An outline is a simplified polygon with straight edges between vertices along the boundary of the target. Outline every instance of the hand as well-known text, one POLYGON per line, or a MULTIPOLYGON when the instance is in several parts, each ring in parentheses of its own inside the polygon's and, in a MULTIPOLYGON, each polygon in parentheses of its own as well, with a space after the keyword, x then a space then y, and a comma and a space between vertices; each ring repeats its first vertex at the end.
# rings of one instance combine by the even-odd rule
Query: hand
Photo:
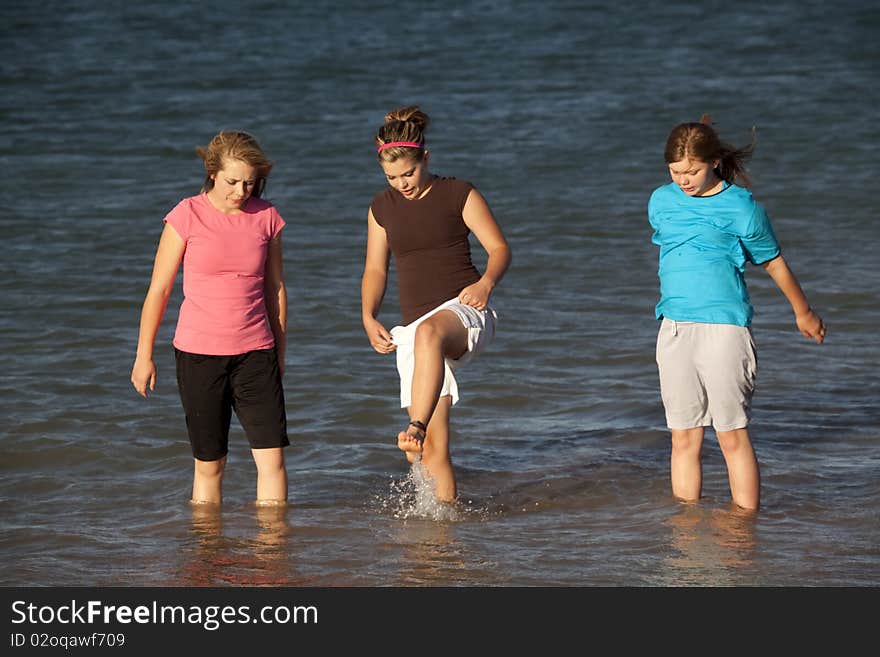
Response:
POLYGON ((796 316, 797 327, 804 336, 815 340, 817 344, 822 344, 826 335, 827 329, 821 317, 810 308, 807 312, 796 316))
POLYGON ((152 359, 143 358, 137 358, 132 369, 131 381, 136 391, 146 399, 148 386, 150 391, 154 391, 156 378, 156 368, 152 359))
POLYGON ((377 353, 384 354, 391 353, 396 349, 396 345, 393 344, 391 336, 388 330, 377 320, 373 318, 366 318, 364 321, 364 327, 371 345, 377 353))
POLYGON ((491 287, 481 279, 475 283, 464 288, 460 293, 458 298, 461 303, 468 305, 482 311, 487 307, 491 291, 491 287))

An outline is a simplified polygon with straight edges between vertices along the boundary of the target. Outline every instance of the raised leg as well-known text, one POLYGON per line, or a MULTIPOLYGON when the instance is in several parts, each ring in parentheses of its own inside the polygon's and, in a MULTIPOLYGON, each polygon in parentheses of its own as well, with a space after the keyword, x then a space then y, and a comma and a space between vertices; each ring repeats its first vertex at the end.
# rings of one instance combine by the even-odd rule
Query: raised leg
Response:
MULTIPOLYGON (((411 394, 412 400, 408 410, 411 420, 418 420, 430 429, 430 422, 437 406, 444 378, 444 358, 459 358, 467 348, 467 332, 457 315, 450 311, 441 311, 422 322, 417 328, 414 337, 414 370, 411 394)), ((419 453, 422 448, 421 435, 417 427, 409 426, 398 434, 398 447, 408 453, 419 453)))

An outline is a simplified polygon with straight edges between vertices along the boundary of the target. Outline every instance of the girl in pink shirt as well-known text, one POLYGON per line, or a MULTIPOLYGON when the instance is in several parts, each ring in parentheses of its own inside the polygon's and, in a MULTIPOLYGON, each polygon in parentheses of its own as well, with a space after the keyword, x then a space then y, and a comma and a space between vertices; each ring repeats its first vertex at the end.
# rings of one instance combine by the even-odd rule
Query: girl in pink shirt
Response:
POLYGON ((183 286, 184 295, 174 339, 178 384, 194 459, 193 502, 221 502, 221 483, 226 461, 231 414, 234 410, 247 435, 257 467, 257 502, 262 504, 283 503, 287 500, 287 479, 282 448, 289 445, 282 381, 286 340, 287 297, 282 268, 281 231, 285 223, 273 205, 260 197, 272 167, 256 140, 245 132, 225 131, 215 136, 207 147, 197 149, 207 173, 200 195, 183 199, 164 219, 165 225, 156 254, 152 278, 142 310, 137 354, 130 382, 143 397, 155 389, 156 367, 153 358, 154 343, 180 264, 184 267, 183 286))

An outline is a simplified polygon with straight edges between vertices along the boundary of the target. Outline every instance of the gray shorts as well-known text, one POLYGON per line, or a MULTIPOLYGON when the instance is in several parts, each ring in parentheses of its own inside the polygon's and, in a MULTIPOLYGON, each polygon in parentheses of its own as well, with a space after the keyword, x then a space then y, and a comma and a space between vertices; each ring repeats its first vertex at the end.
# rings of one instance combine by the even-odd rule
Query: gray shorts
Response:
POLYGON ((670 429, 686 429, 712 425, 717 432, 743 428, 748 425, 757 369, 757 355, 751 328, 726 324, 713 324, 693 322, 681 322, 664 318, 657 336, 656 357, 667 424, 670 429))

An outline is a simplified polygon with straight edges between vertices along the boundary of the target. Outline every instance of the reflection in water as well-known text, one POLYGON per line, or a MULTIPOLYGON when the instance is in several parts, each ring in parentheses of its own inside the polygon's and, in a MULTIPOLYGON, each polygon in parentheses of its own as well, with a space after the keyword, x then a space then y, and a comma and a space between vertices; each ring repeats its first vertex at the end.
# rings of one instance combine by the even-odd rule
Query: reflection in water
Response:
POLYGON ((469 579, 464 549, 456 539, 455 526, 449 522, 419 519, 405 521, 397 532, 396 541, 402 550, 399 577, 395 584, 399 586, 414 585, 428 586, 435 585, 466 585, 469 579))
POLYGON ((400 550, 399 568, 395 586, 467 585, 485 578, 485 574, 475 574, 473 560, 456 536, 461 522, 480 518, 480 512, 467 502, 446 503, 435 499, 433 483, 426 469, 418 463, 413 463, 406 478, 393 484, 389 495, 378 500, 383 510, 391 512, 394 518, 400 521, 391 539, 396 548, 400 550))
POLYGON ((224 533, 224 511, 222 505, 210 504, 191 504, 193 545, 184 546, 183 563, 180 572, 180 584, 186 586, 289 586, 301 584, 299 580, 292 577, 292 557, 289 541, 293 532, 286 518, 291 507, 287 505, 252 506, 256 523, 255 531, 237 525, 232 528, 240 533, 243 529, 246 536, 238 537, 224 533))
POLYGON ((750 585, 756 577, 754 572, 755 558, 755 525, 757 514, 732 505, 727 509, 707 509, 695 504, 682 503, 680 511, 668 519, 666 524, 671 528, 671 552, 665 560, 664 577, 666 584, 674 586, 721 586, 750 585))
POLYGON ((289 586, 303 583, 298 579, 291 578, 291 568, 294 563, 290 541, 293 531, 287 520, 289 505, 256 506, 256 518, 258 530, 251 540, 253 562, 261 567, 263 572, 262 581, 249 582, 250 585, 281 586, 289 586))

